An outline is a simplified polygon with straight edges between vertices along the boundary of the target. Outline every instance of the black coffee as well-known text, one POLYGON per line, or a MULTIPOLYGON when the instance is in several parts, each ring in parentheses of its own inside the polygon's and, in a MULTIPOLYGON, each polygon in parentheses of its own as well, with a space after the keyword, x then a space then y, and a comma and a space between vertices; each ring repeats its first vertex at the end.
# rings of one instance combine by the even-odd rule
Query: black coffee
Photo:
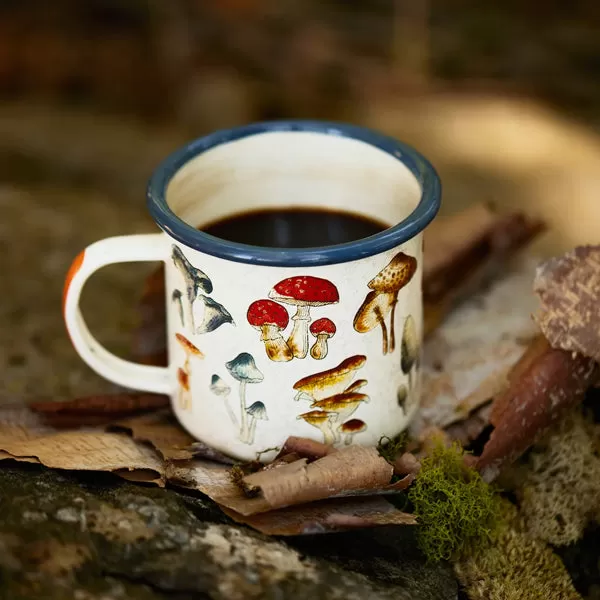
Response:
POLYGON ((200 227, 203 231, 224 240, 258 246, 280 248, 302 248, 334 245, 362 239, 382 231, 389 227, 380 222, 350 213, 329 211, 314 209, 278 209, 247 212, 200 227))

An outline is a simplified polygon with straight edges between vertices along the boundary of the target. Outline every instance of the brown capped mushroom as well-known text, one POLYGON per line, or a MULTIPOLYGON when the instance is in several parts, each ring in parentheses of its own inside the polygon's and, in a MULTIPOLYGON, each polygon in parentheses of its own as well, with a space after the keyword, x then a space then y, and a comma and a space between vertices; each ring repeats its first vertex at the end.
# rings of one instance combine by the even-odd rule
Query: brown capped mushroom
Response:
POLYGON ((320 430, 323 434, 323 443, 327 445, 331 445, 334 443, 335 439, 334 433, 331 424, 334 414, 319 410, 315 410, 299 415, 296 419, 302 419, 307 423, 320 430))
POLYGON ((179 386, 178 398, 180 407, 184 410, 188 410, 191 405, 191 395, 189 378, 189 374, 182 368, 178 368, 177 373, 177 378, 179 386))
POLYGON ((359 379, 354 382, 347 387, 347 388, 343 391, 347 393, 352 392, 357 392, 365 386, 367 385, 368 381, 364 379, 359 379))
POLYGON ((342 424, 339 428, 339 432, 345 436, 344 443, 346 445, 350 445, 355 435, 364 431, 367 429, 367 425, 362 420, 358 419, 352 419, 342 424))
POLYGON ((377 325, 381 326, 383 338, 382 349, 384 355, 395 350, 395 308, 397 303, 399 291, 408 284, 413 277, 417 269, 417 259, 400 251, 367 285, 372 290, 358 310, 354 319, 354 329, 360 333, 371 331, 377 325), (384 320, 391 311, 389 342, 384 320))
POLYGON ((287 361, 292 360, 293 356, 292 352, 280 333, 287 327, 289 320, 289 316, 287 310, 279 304, 268 299, 254 301, 249 307, 247 313, 247 319, 250 325, 261 331, 261 341, 264 342, 267 355, 271 361, 287 361))
POLYGON ((310 308, 332 304, 339 302, 339 294, 335 285, 326 279, 310 276, 295 276, 283 280, 276 284, 270 292, 269 297, 280 302, 296 306, 296 314, 291 318, 294 322, 292 331, 286 343, 296 358, 303 358, 308 354, 309 346, 309 336, 310 308))
POLYGON ((336 325, 328 318, 320 318, 312 323, 310 327, 310 332, 316 339, 315 344, 311 347, 310 352, 311 355, 314 359, 319 360, 325 358, 328 352, 327 340, 335 335, 336 331, 336 325))
POLYGON ((190 381, 191 377, 190 360, 193 355, 199 358, 204 358, 203 353, 190 341, 186 337, 179 333, 175 333, 175 337, 185 352, 186 358, 183 367, 178 369, 177 374, 177 378, 179 383, 180 389, 179 399, 181 408, 186 410, 190 408, 191 404, 191 385, 190 381))
MULTIPOLYGON (((355 412, 362 402, 369 402, 369 396, 358 393, 341 393, 312 403, 310 407, 329 412, 336 413, 336 418, 334 419, 336 423, 343 423, 355 412)), ((336 435, 336 442, 339 438, 339 435, 336 435)))
POLYGON ((350 384, 356 375, 356 371, 362 367, 366 361, 366 357, 362 355, 356 355, 348 358, 335 367, 303 378, 296 382, 292 388, 298 392, 294 400, 299 400, 303 399, 311 401, 318 400, 343 392, 350 384))

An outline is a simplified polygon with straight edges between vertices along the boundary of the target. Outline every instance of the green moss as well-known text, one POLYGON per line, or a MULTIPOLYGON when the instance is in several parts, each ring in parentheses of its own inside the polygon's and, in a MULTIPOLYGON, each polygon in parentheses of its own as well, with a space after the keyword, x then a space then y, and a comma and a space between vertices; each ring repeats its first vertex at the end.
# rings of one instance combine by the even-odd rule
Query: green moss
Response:
POLYGON ((476 548, 485 546, 501 522, 499 498, 491 486, 485 483, 477 472, 465 466, 463 462, 463 449, 457 444, 447 448, 440 444, 433 448, 432 453, 421 462, 422 466, 417 479, 409 491, 409 498, 414 506, 414 511, 419 521, 417 536, 419 546, 429 560, 455 559, 476 548))
POLYGON ((379 440, 377 448, 379 454, 388 462, 393 463, 396 458, 406 447, 408 440, 408 436, 406 432, 402 432, 393 438, 386 436, 382 436, 379 440))

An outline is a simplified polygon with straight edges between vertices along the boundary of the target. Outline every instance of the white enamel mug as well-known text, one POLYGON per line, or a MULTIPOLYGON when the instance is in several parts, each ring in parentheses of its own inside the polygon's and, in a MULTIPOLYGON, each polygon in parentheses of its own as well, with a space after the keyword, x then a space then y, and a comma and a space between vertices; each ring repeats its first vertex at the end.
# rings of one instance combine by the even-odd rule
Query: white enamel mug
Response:
POLYGON ((415 150, 391 138, 356 126, 314 121, 287 121, 260 123, 222 131, 194 141, 167 158, 152 175, 147 192, 147 206, 161 233, 115 237, 92 244, 76 258, 66 279, 63 314, 73 345, 90 367, 109 380, 126 387, 170 395, 175 416, 194 437, 231 456, 244 460, 270 460, 290 435, 336 444, 376 445, 382 436, 394 437, 407 426, 418 407, 420 390, 419 364, 423 325, 422 308, 422 231, 436 215, 440 204, 440 183, 434 168, 415 150), (165 261, 169 367, 162 368, 132 363, 108 352, 90 334, 79 308, 80 294, 87 278, 104 265, 133 261, 165 261), (380 233, 353 242, 316 248, 288 249, 252 246, 223 240, 199 231, 199 227, 245 212, 285 208, 324 209, 363 216, 390 225, 380 233))

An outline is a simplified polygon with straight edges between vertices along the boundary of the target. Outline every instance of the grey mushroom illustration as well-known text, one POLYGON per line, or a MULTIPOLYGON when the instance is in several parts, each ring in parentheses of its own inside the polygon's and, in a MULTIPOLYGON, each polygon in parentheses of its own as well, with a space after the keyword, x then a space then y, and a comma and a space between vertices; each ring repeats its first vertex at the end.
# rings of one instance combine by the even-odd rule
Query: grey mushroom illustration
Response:
POLYGON ((406 407, 408 396, 408 389, 405 384, 401 384, 398 388, 397 393, 397 399, 398 405, 403 411, 406 415, 407 410, 406 407))
POLYGON ((223 305, 211 298, 200 293, 198 299, 202 301, 204 305, 204 312, 202 321, 196 330, 197 334, 209 333, 214 331, 222 325, 227 323, 234 324, 231 314, 227 311, 223 305))
POLYGON ((246 409, 246 388, 248 383, 259 383, 263 381, 264 377, 263 373, 258 369, 252 356, 246 352, 242 352, 233 359, 225 364, 226 367, 231 376, 239 382, 240 416, 241 414, 240 436, 240 440, 246 440, 248 433, 248 425, 246 409))
POLYGON ((173 302, 177 303, 178 307, 178 311, 181 324, 183 328, 185 325, 184 310, 182 298, 182 293, 179 289, 175 289, 172 294, 171 298, 173 302))
POLYGON ((413 384, 413 369, 419 360, 420 347, 415 320, 411 315, 408 315, 405 320, 403 331, 401 346, 401 367, 403 374, 408 375, 409 385, 409 390, 412 390, 413 384))
POLYGON ((247 434, 245 439, 241 440, 250 445, 254 443, 255 432, 257 420, 268 420, 268 418, 265 405, 262 402, 258 401, 252 404, 246 411, 247 415, 250 417, 250 421, 247 434))
POLYGON ((230 386, 217 374, 212 374, 211 381, 209 388, 211 392, 217 396, 222 398, 227 412, 232 423, 237 427, 238 425, 238 421, 229 404, 229 397, 231 390, 230 386))
POLYGON ((188 315, 188 322, 191 324, 192 330, 195 330, 195 321, 193 313, 193 304, 201 292, 205 294, 210 294, 213 289, 213 285, 209 277, 201 270, 193 266, 185 256, 180 248, 176 245, 172 245, 172 259, 174 264, 182 275, 185 283, 187 300, 186 307, 188 315))

